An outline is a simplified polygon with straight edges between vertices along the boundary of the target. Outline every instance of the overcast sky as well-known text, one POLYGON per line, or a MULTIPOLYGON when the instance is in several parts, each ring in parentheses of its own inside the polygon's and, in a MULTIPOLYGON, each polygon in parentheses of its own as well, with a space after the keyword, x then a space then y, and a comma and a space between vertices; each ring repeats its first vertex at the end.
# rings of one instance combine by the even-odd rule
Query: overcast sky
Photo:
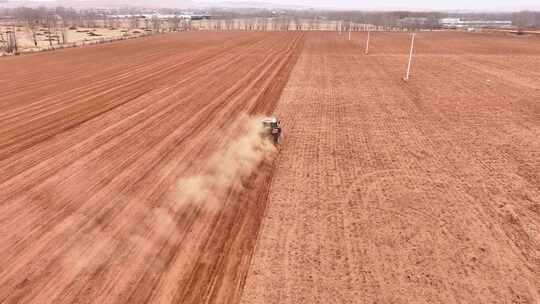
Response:
MULTIPOLYGON (((224 2, 249 2, 250 4, 258 2, 263 2, 268 4, 322 8, 345 9, 355 9, 360 10, 364 9, 377 10, 410 9, 409 10, 471 10, 496 11, 540 10, 540 0, 447 0, 441 1, 419 0, 138 0, 137 3, 157 4, 162 2, 179 4, 189 2, 203 4, 213 4, 217 5, 224 2)), ((52 2, 56 0, 29 0, 32 1, 41 1, 52 2)), ((92 0, 70 0, 74 2, 79 1, 85 1, 92 2, 92 0)), ((126 2, 126 0, 119 0, 121 3, 126 2)), ((25 0, 10 0, 15 2, 25 0)), ((107 1, 112 4, 115 0, 107 1)), ((70 1, 63 0, 62 2, 70 1)))
POLYGON ((434 9, 441 10, 445 9, 460 10, 469 10, 473 9, 488 10, 505 10, 536 9, 540 9, 540 0, 451 0, 441 1, 419 0, 372 0, 368 1, 364 0, 277 0, 264 0, 264 2, 269 2, 277 4, 296 5, 301 5, 319 7, 348 8, 349 9, 374 9, 378 8, 383 9, 387 8, 390 9, 400 8, 409 9, 434 9))

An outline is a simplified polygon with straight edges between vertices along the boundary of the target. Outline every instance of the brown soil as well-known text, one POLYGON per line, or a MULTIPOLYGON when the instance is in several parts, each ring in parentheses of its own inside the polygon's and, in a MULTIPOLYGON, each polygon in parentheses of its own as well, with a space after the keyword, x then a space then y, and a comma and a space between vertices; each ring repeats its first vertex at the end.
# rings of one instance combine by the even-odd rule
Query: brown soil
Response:
POLYGON ((369 57, 363 55, 364 33, 353 33, 353 42, 335 33, 295 33, 189 32, 0 60, 0 281, 0 303, 493 303, 539 303, 540 297, 540 60, 540 37, 520 37, 503 34, 418 33, 411 82, 403 81, 410 37, 403 33, 372 33, 369 57), (285 141, 277 157, 253 138, 250 116, 276 112, 284 123, 285 141))
POLYGON ((232 302, 239 296, 265 206, 273 160, 257 158, 259 148, 252 145, 243 130, 246 115, 268 114, 272 112, 301 46, 302 35, 295 33, 182 33, 119 43, 2 60, 0 111, 0 258, 0 303, 130 303, 148 302, 171 303, 232 302), (212 194, 213 202, 192 196, 195 188, 212 194), (247 161, 259 166, 251 175, 247 161))
POLYGON ((286 136, 271 187, 267 212, 243 293, 243 303, 540 303, 540 38, 517 38, 502 34, 492 35, 457 33, 418 33, 411 82, 402 82, 406 67, 409 35, 373 32, 370 56, 362 55, 365 36, 355 33, 352 43, 334 33, 314 33, 307 36, 304 48, 276 110, 285 123, 286 136))

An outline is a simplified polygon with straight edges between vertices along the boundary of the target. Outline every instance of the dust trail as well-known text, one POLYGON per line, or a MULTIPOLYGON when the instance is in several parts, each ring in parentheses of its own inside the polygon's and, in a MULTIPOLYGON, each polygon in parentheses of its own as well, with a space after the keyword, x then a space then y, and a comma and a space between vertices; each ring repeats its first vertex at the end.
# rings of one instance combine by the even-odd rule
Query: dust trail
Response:
POLYGON ((252 174, 263 161, 269 160, 276 149, 270 140, 262 135, 264 131, 261 121, 262 117, 254 117, 242 116, 239 121, 238 126, 238 132, 233 132, 239 136, 227 143, 223 148, 216 151, 207 163, 204 170, 200 174, 184 178, 179 181, 175 196, 175 203, 202 206, 207 210, 212 210, 219 207, 219 203, 224 199, 224 197, 232 187, 242 187, 242 183, 252 174))
MULTIPOLYGON (((262 162, 270 159, 276 149, 270 140, 262 136, 263 128, 260 117, 252 117, 242 116, 224 136, 231 138, 207 160, 200 159, 205 164, 204 168, 199 174, 179 180, 172 194, 172 204, 165 207, 150 207, 132 197, 119 193, 114 194, 118 202, 134 204, 137 208, 131 210, 130 217, 137 217, 144 213, 143 220, 138 223, 139 227, 121 235, 116 236, 106 227, 102 224, 94 221, 91 225, 93 229, 81 236, 79 241, 68 249, 62 256, 63 268, 67 276, 74 278, 81 273, 91 273, 106 263, 115 251, 136 247, 139 256, 150 257, 166 244, 171 233, 178 229, 175 217, 180 208, 191 205, 200 206, 206 211, 211 212, 218 209, 231 188, 241 189, 246 181, 262 162)), ((75 227, 86 220, 80 215, 76 214, 63 223, 61 230, 75 227)), ((162 267, 161 261, 154 261, 158 267, 162 267)))

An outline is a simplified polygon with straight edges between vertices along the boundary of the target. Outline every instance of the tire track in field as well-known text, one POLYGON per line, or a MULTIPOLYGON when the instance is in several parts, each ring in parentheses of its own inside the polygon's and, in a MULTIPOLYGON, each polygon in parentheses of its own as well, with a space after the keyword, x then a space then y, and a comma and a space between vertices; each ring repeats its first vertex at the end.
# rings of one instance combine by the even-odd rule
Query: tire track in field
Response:
POLYGON ((281 154, 269 196, 270 203, 243 292, 242 303, 366 303, 370 302, 493 303, 517 302, 534 303, 539 299, 537 274, 540 239, 538 235, 538 188, 535 182, 538 139, 532 104, 537 93, 531 85, 538 71, 533 71, 528 78, 505 82, 490 77, 483 66, 473 70, 468 64, 469 55, 490 61, 510 50, 514 53, 506 58, 505 67, 517 62, 521 65, 509 70, 505 77, 514 77, 525 61, 536 62, 538 56, 531 55, 540 45, 537 40, 514 44, 512 38, 445 33, 421 33, 413 68, 413 76, 407 84, 401 80, 406 64, 409 35, 399 33, 374 33, 371 55, 362 56, 362 48, 332 33, 309 33, 304 50, 285 90, 277 111, 286 123, 287 144, 281 154))
POLYGON ((222 67, 204 69, 192 75, 195 82, 215 83, 215 87, 173 85, 163 87, 149 96, 145 95, 63 133, 67 138, 54 137, 21 152, 28 153, 26 166, 12 166, 20 171, 0 186, 13 193, 0 207, 16 217, 2 216, 2 222, 21 227, 18 231, 3 230, 0 239, 3 249, 0 255, 8 259, 11 266, 3 271, 1 276, 0 299, 7 301, 41 302, 47 299, 63 303, 74 302, 136 302, 155 299, 175 293, 178 299, 199 303, 199 299, 190 297, 185 290, 199 290, 198 297, 205 297, 211 302, 233 301, 249 264, 245 260, 254 244, 251 238, 256 233, 265 201, 270 167, 263 167, 245 187, 231 189, 221 208, 214 212, 202 212, 197 208, 180 207, 166 194, 174 189, 179 178, 203 170, 205 160, 238 135, 234 127, 241 112, 258 113, 272 110, 294 60, 290 54, 297 51, 301 37, 293 33, 262 34, 265 41, 250 48, 231 49, 231 57, 221 59, 222 67), (197 265, 211 262, 214 266, 197 269, 206 279, 187 285, 182 284, 197 265), (197 252, 177 252, 186 246, 202 249, 202 243, 213 255, 207 255, 204 261, 196 262, 197 252), (40 171, 32 166, 32 159, 57 165, 60 160, 65 164, 50 172, 40 171), (98 127, 100 121, 113 129, 103 129, 107 134, 90 134, 91 126, 98 127), (34 182, 24 185, 18 174, 27 172, 35 176, 34 182), (44 157, 36 156, 51 140, 57 143, 44 157), (75 148, 71 152, 62 145, 71 141, 75 148), (64 154, 61 158, 54 157, 55 150, 64 154), (156 104, 151 102, 152 97, 161 98, 156 104), (174 273, 164 276, 159 275, 174 269, 174 273), (174 264, 192 265, 184 269, 174 264), (208 286, 202 283, 207 280, 214 282, 208 286), (279 79, 281 85, 274 85, 274 79, 279 79), (215 242, 204 241, 211 236, 215 242), (27 242, 19 240, 27 235, 27 242))

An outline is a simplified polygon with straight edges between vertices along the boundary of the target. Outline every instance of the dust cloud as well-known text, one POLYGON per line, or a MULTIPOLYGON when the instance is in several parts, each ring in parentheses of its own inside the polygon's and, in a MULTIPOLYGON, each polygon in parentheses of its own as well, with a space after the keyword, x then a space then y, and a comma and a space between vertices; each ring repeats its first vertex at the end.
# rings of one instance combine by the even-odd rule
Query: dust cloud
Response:
POLYGON ((242 116, 237 126, 237 132, 232 133, 239 134, 235 139, 227 143, 223 148, 216 151, 206 164, 205 168, 200 174, 181 179, 178 184, 178 186, 175 196, 176 201, 181 204, 191 204, 199 206, 203 206, 205 210, 212 210, 219 207, 219 204, 231 188, 242 187, 242 182, 246 180, 263 161, 269 160, 276 149, 270 140, 262 135, 264 131, 261 121, 262 117, 254 117, 242 116))
MULTIPOLYGON (((99 222, 93 221, 88 225, 93 228, 81 236, 78 242, 72 246, 63 255, 63 261, 64 271, 73 278, 82 272, 93 272, 110 259, 114 252, 122 248, 138 248, 137 253, 142 257, 154 256, 163 245, 169 242, 169 238, 172 232, 179 228, 174 215, 184 206, 199 206, 203 211, 212 212, 219 209, 229 192, 230 188, 242 189, 242 185, 264 160, 270 160, 276 148, 269 139, 262 136, 263 128, 260 117, 252 117, 242 116, 226 134, 218 134, 227 138, 222 146, 209 159, 205 161, 199 174, 179 180, 172 194, 172 204, 165 207, 149 207, 140 202, 133 202, 134 198, 119 193, 115 193, 115 200, 125 203, 129 201, 137 207, 129 210, 130 217, 136 217, 141 218, 137 227, 122 235, 116 235, 108 228, 99 222)), ((87 221, 85 218, 76 214, 64 222, 61 229, 72 229, 87 221)), ((163 266, 160 260, 153 259, 156 268, 163 266)))

